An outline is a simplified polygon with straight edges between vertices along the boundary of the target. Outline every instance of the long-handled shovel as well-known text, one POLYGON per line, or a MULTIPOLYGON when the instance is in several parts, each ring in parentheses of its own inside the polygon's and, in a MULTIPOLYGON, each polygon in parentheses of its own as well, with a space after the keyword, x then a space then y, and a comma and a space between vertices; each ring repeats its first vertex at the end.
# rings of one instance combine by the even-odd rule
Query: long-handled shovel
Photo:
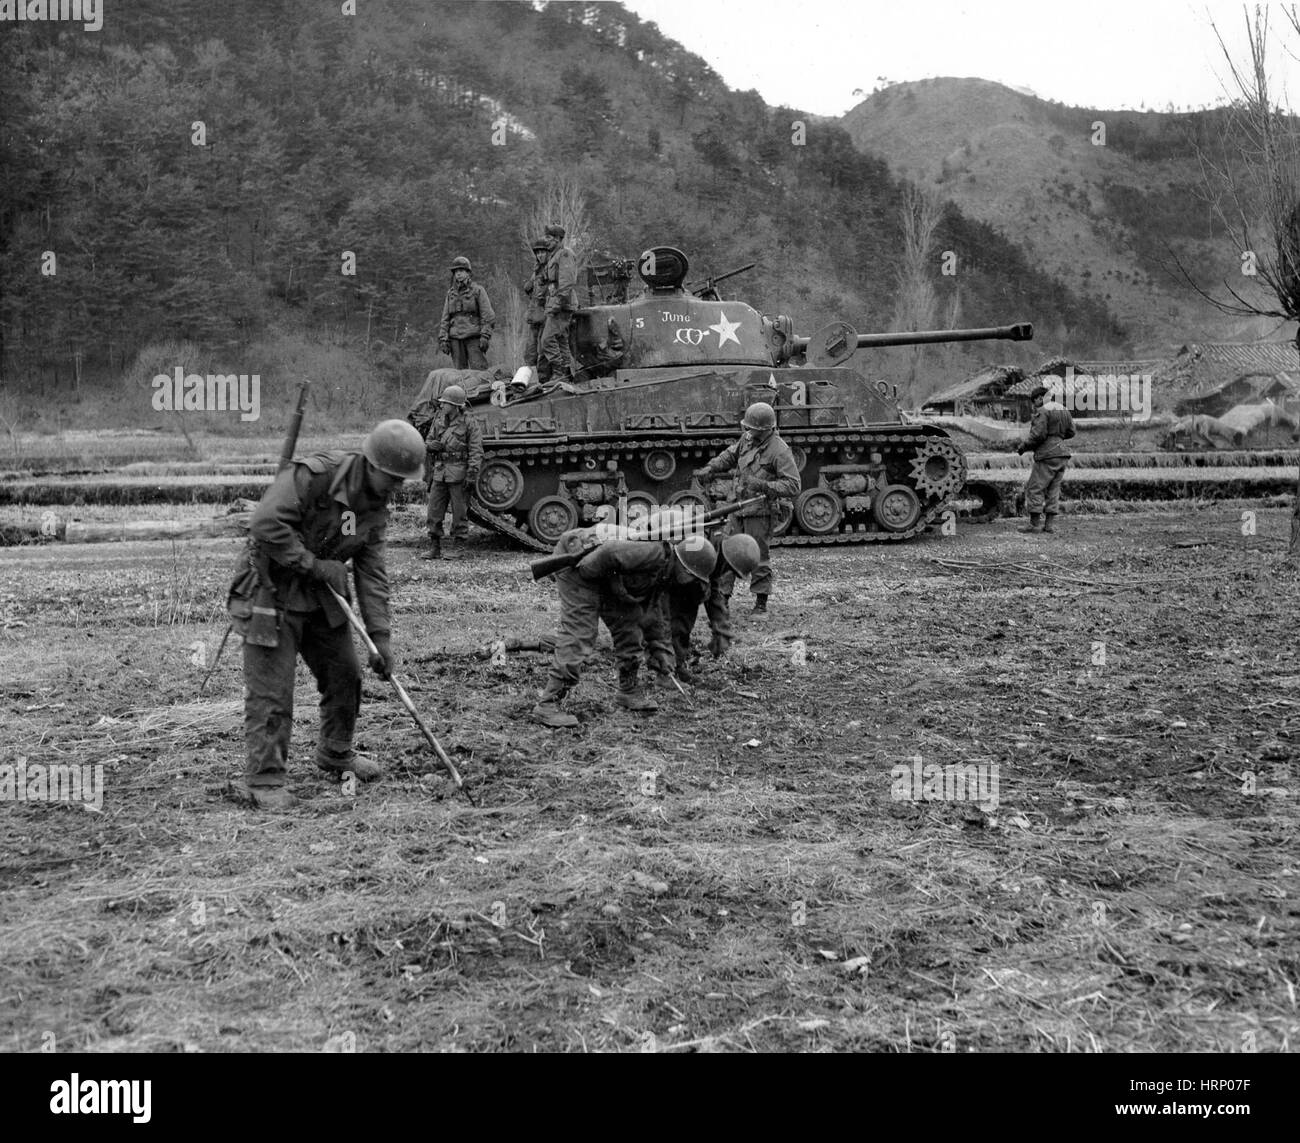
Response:
MULTIPOLYGON (((415 707, 404 687, 395 674, 390 671, 388 678, 401 702, 412 716, 426 740, 453 781, 458 791, 463 792, 472 805, 478 804, 472 792, 439 742, 415 707)), ((378 650, 361 621, 345 599, 331 588, 327 588, 343 610, 350 624, 361 637, 369 652, 377 656, 378 650)))

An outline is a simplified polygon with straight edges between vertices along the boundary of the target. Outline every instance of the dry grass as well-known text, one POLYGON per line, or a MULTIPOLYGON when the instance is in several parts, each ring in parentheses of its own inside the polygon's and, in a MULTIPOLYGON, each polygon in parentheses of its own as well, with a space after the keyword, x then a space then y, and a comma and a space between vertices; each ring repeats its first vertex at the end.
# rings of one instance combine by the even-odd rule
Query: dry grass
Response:
POLYGON ((1239 1050, 1249 1032, 1263 1051, 1289 1051, 1297 1036, 1295 736, 1300 733, 1300 670, 1290 629, 1297 579, 1275 562, 1287 519, 1261 513, 1259 548, 1232 547, 1230 516, 1077 521, 1049 550, 999 524, 885 551, 778 552, 777 613, 767 628, 742 619, 733 660, 706 668, 691 710, 666 691, 660 716, 640 719, 615 709, 609 644, 570 701, 583 729, 550 733, 525 719, 546 660, 514 654, 502 669, 468 655, 412 665, 423 648, 545 633, 557 620, 553 590, 527 580, 526 556, 474 544, 467 559, 430 566, 399 546, 392 557, 398 644, 412 696, 483 801, 478 810, 455 796, 388 689, 368 678, 358 743, 386 761, 389 776, 353 796, 309 767, 316 690, 300 668, 291 781, 304 803, 290 816, 259 815, 227 799, 224 782, 241 767, 239 650, 229 647, 204 700, 192 643, 215 652, 230 542, 165 545, 2 552, 8 610, 29 625, 0 632, 0 707, 28 762, 101 762, 106 769, 103 812, 28 803, 5 807, 0 1043, 29 1050, 50 1030, 62 1049, 175 1050, 257 1049, 675 1051, 1148 1051, 1239 1050), (891 800, 890 767, 918 753, 928 762, 998 763, 1000 805, 891 800), (177 625, 154 624, 153 600, 171 584, 192 584, 174 594, 177 625), (1190 533, 1213 540, 1203 548, 1170 547, 1190 533))

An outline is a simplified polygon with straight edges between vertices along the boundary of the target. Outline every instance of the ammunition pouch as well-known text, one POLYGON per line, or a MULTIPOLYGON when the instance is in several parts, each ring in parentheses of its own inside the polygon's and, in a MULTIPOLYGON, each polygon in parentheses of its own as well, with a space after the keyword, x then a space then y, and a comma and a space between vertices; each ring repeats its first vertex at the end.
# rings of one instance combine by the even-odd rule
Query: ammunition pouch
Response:
POLYGON ((283 614, 269 576, 269 563, 263 559, 251 542, 240 558, 227 598, 227 609, 233 629, 251 646, 278 647, 278 633, 283 614))

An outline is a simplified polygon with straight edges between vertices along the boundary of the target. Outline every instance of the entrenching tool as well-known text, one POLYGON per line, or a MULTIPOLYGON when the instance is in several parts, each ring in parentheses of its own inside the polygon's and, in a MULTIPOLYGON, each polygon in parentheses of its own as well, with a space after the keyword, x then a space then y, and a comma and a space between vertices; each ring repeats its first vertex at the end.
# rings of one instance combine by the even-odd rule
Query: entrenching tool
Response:
MULTIPOLYGON (((416 708, 397 675, 390 670, 388 678, 399 699, 411 715, 428 743, 453 781, 458 791, 463 792, 472 805, 478 805, 477 801, 455 766, 416 708)), ((369 652, 376 655, 378 651, 360 619, 345 599, 326 584, 327 589, 343 610, 349 623, 360 636, 369 652)))

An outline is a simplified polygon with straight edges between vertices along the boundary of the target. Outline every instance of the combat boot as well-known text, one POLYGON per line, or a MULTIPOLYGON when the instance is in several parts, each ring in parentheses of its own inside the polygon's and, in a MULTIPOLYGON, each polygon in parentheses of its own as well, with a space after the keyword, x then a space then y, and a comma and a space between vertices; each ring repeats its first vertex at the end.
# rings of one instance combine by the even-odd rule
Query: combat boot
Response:
POLYGON ((767 604, 768 598, 768 594, 757 594, 756 601, 750 616, 754 619, 764 620, 768 618, 767 604))
POLYGON ((638 669, 628 671, 620 671, 619 680, 619 693, 616 700, 620 706, 627 710, 639 712, 649 712, 658 711, 658 702, 642 690, 638 684, 638 669))
POLYGON ((533 719, 550 728, 573 728, 579 725, 577 718, 562 711, 559 705, 567 693, 567 688, 554 680, 550 680, 531 713, 533 719))
POLYGON ((382 767, 370 757, 362 754, 355 754, 345 761, 333 758, 317 757, 316 762, 317 767, 326 773, 341 779, 345 774, 351 773, 358 781, 369 782, 377 780, 383 776, 382 767))
POLYGON ((1043 522, 1043 515, 1039 513, 1032 513, 1027 524, 1018 528, 1017 532, 1028 534, 1042 532, 1044 527, 1043 522))
POLYGON ((293 809, 297 804, 297 799, 284 785, 272 785, 250 786, 244 779, 230 781, 228 788, 230 793, 239 800, 250 804, 258 808, 275 812, 283 812, 293 809))
POLYGON ((1057 513, 1047 513, 1044 518, 1043 532, 1047 534, 1051 534, 1055 533, 1054 523, 1057 513))
POLYGON ((427 560, 440 560, 442 557, 441 538, 436 536, 430 536, 430 548, 424 553, 421 558, 427 560))

